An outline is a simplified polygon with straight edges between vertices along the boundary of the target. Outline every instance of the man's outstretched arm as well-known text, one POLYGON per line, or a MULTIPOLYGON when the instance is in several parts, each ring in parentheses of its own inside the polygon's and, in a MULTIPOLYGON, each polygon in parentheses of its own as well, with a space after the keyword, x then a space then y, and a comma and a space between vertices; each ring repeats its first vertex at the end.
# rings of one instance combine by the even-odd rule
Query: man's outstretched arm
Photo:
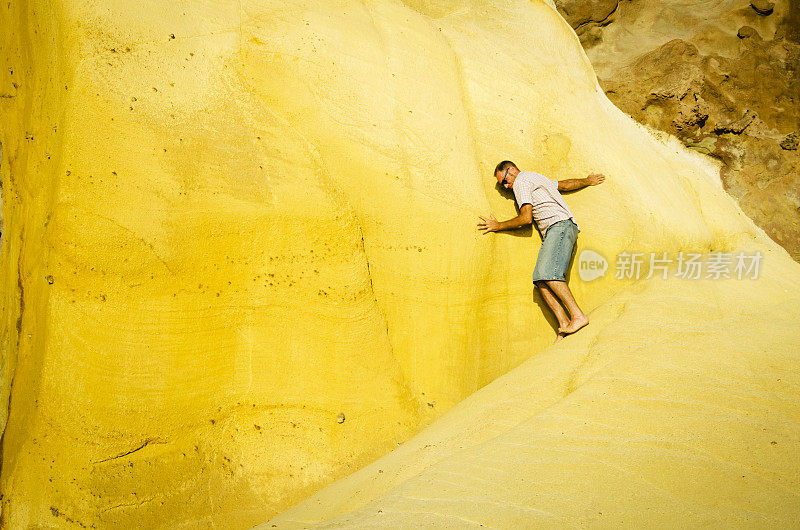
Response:
POLYGON ((489 219, 480 216, 478 217, 483 220, 477 224, 479 230, 483 231, 484 234, 496 231, 512 229, 531 224, 532 222, 532 205, 529 203, 524 203, 520 209, 520 214, 516 217, 506 221, 498 222, 491 213, 489 219))
POLYGON ((580 189, 592 185, 597 185, 601 183, 605 180, 605 175, 593 173, 584 178, 576 179, 567 179, 558 181, 558 191, 571 191, 580 189))

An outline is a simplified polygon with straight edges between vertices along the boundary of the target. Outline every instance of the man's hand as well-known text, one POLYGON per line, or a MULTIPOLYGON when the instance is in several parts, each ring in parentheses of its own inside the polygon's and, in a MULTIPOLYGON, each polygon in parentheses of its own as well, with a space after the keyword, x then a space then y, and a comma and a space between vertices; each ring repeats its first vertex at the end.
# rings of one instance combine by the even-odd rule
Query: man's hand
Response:
POLYGON ((604 175, 597 173, 592 173, 587 176, 588 177, 572 179, 566 179, 558 181, 558 191, 573 191, 582 189, 588 186, 598 185, 604 181, 606 177, 604 175))
POLYGON ((587 176, 585 180, 586 180, 588 185, 597 185, 601 183, 605 180, 606 177, 604 175, 597 173, 598 174, 592 173, 591 174, 587 176))
POLYGON ((497 221, 491 213, 489 219, 479 216, 482 221, 476 226, 486 234, 486 233, 512 229, 532 224, 532 203, 524 203, 520 209, 520 213, 517 217, 501 222, 497 221))
POLYGON ((484 234, 498 230, 500 223, 494 218, 493 214, 490 214, 490 219, 487 219, 482 216, 478 217, 484 221, 477 224, 479 230, 482 230, 484 234))

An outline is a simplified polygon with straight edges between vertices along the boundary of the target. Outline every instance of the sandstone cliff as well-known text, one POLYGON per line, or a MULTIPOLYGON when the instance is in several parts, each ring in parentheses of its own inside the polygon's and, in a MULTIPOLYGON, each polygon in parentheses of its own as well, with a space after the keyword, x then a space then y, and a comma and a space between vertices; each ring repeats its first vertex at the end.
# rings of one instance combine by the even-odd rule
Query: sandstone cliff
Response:
POLYGON ((679 516, 696 523, 783 524, 798 518, 798 338, 800 266, 753 224, 721 187, 716 164, 669 138, 650 132, 610 104, 571 26, 546 2, 298 2, 251 1, 125 4, 34 0, 1 8, 0 68, 3 210, 2 396, 9 409, 2 422, 1 521, 5 527, 249 527, 288 509, 336 479, 351 475, 267 525, 335 521, 348 525, 491 524, 664 522, 679 516), (482 236, 476 229, 477 215, 515 216, 514 197, 498 193, 490 169, 503 157, 559 179, 604 172, 607 183, 566 197, 581 226, 578 252, 591 249, 609 261, 609 272, 593 281, 581 281, 575 263, 570 283, 593 323, 549 350, 555 332, 534 298, 530 275, 540 241, 530 230, 482 236), (685 278, 615 276, 615 262, 624 254, 762 256, 757 275, 685 278))

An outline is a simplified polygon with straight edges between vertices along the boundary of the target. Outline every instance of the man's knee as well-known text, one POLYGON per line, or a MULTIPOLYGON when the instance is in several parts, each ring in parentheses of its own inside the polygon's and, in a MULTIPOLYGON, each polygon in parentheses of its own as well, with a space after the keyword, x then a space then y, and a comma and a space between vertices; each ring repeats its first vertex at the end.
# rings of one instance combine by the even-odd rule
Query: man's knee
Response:
POLYGON ((569 290, 569 288, 566 281, 558 280, 543 280, 541 289, 545 289, 551 292, 556 294, 560 293, 564 291, 564 289, 569 290))

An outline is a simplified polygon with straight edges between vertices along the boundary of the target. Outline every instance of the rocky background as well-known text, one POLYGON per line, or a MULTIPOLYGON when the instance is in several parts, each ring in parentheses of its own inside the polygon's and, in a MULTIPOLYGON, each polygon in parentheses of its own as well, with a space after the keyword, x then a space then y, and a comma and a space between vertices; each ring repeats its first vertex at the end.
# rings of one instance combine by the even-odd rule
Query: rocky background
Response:
POLYGON ((658 2, 638 0, 556 0, 556 6, 575 30, 598 75, 598 80, 612 102, 639 122, 674 135, 689 147, 722 161, 722 186, 737 199, 744 212, 800 262, 800 157, 797 150, 800 139, 800 2, 668 0, 658 2))

